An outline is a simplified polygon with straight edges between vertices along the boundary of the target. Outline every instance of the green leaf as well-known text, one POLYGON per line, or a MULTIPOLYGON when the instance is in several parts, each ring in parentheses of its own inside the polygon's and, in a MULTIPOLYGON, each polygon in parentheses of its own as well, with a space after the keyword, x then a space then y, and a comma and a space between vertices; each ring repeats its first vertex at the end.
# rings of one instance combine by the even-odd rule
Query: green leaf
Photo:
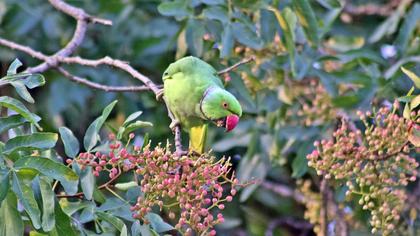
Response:
POLYGON ((341 8, 341 4, 339 0, 317 0, 318 3, 325 7, 329 9, 340 8, 341 8))
POLYGON ((158 7, 158 9, 159 13, 165 16, 173 16, 179 18, 177 19, 181 19, 184 17, 189 15, 190 13, 187 2, 183 0, 174 0, 176 1, 165 2, 161 3, 158 7))
POLYGON ((134 187, 138 186, 137 182, 135 181, 131 181, 129 182, 123 183, 119 183, 115 184, 115 188, 119 189, 120 190, 125 191, 132 187, 134 187))
POLYGON ((42 198, 42 229, 47 232, 51 231, 54 227, 56 222, 55 221, 55 216, 54 212, 55 204, 55 194, 53 191, 48 179, 42 176, 41 175, 39 185, 40 183, 40 190, 42 198))
POLYGON ((403 111, 403 116, 404 118, 409 120, 411 118, 410 111, 410 104, 408 103, 406 103, 403 111))
POLYGON ((174 228, 174 227, 167 223, 163 221, 163 219, 157 214, 153 213, 148 213, 145 217, 149 220, 152 227, 157 233, 161 233, 175 229, 174 228))
POLYGON ((350 108, 351 108, 357 104, 360 100, 360 96, 356 95, 338 96, 334 98, 333 97, 332 103, 335 107, 350 108))
POLYGON ((1 207, 0 208, 0 234, 6 236, 23 236, 25 227, 21 216, 17 208, 17 200, 15 196, 12 192, 8 192, 6 199, 0 203, 1 207))
POLYGON ((94 148, 99 140, 99 131, 108 117, 117 102, 117 99, 110 104, 106 107, 104 109, 101 116, 100 116, 93 122, 91 124, 88 128, 85 135, 84 140, 84 146, 86 150, 88 152, 94 148))
POLYGON ((77 139, 74 135, 72 131, 66 127, 60 127, 59 130, 60 135, 64 145, 65 152, 68 157, 74 158, 78 154, 80 149, 78 140, 77 139))
POLYGON ((135 122, 130 124, 126 127, 124 129, 120 129, 117 135, 117 138, 120 139, 125 136, 134 131, 141 128, 147 127, 151 127, 154 125, 150 122, 138 121, 135 122))
MULTIPOLYGON (((397 100, 401 102, 407 103, 411 101, 412 101, 412 99, 417 95, 406 95, 408 96, 403 96, 398 98, 397 100)), ((413 86, 412 88, 414 88, 413 86)))
POLYGON ((410 104, 411 110, 413 111, 416 107, 420 105, 420 95, 416 95, 418 96, 415 96, 415 98, 413 98, 410 104))
POLYGON ((143 145, 142 143, 142 148, 140 149, 144 149, 149 143, 150 139, 149 137, 149 133, 146 133, 144 136, 143 145))
POLYGON ((34 196, 34 193, 31 187, 21 182, 15 172, 12 173, 13 182, 12 187, 13 191, 16 195, 28 214, 29 217, 35 229, 40 229, 41 227, 41 223, 40 216, 41 218, 41 213, 38 206, 34 196))
POLYGON ((208 7, 203 10, 203 16, 209 19, 213 20, 217 20, 223 23, 224 24, 228 23, 229 19, 228 12, 225 6, 211 6, 209 7, 208 7))
POLYGON ((369 43, 373 43, 377 42, 383 38, 384 36, 393 34, 397 29, 402 16, 404 15, 406 8, 410 2, 408 1, 403 1, 399 4, 397 9, 393 11, 391 15, 376 28, 372 34, 368 39, 369 43))
POLYGON ((9 154, 15 151, 31 148, 38 149, 47 149, 52 148, 55 146, 58 136, 58 135, 54 133, 49 133, 44 132, 40 133, 35 133, 28 135, 17 136, 13 138, 8 140, 5 145, 3 152, 7 154, 9 154))
POLYGON ((209 5, 218 5, 225 4, 225 0, 199 0, 203 3, 209 5))
MULTIPOLYGON (((365 42, 364 38, 359 36, 349 36, 335 35, 337 36, 330 37, 326 43, 327 43, 328 47, 329 47, 339 52, 345 52, 362 48, 364 46, 365 42)), ((346 56, 345 54, 344 57, 346 56)))
POLYGON ((408 70, 403 67, 401 67, 401 69, 403 72, 405 74, 413 81, 415 86, 417 87, 415 88, 420 88, 420 77, 419 77, 414 73, 412 71, 408 70))
POLYGON ((9 175, 10 171, 7 169, 0 169, 0 206, 2 202, 6 197, 9 190, 10 184, 9 175))
POLYGON ((86 132, 84 138, 84 146, 86 150, 87 151, 89 152, 91 150, 95 147, 100 138, 97 129, 98 126, 99 128, 99 124, 101 121, 102 117, 98 117, 95 121, 91 123, 86 132))
POLYGON ((261 49, 263 45, 261 38, 257 35, 256 31, 249 26, 239 22, 236 22, 232 24, 233 29, 233 33, 236 40, 242 44, 243 44, 254 49, 261 49))
POLYGON ((420 56, 409 56, 411 57, 406 57, 401 59, 388 68, 383 74, 385 79, 389 79, 399 70, 401 66, 405 64, 405 63, 412 62, 420 63, 420 56))
POLYGON ((295 60, 295 48, 294 37, 295 25, 291 24, 293 23, 293 14, 289 13, 286 13, 290 11, 291 10, 285 10, 289 8, 287 8, 281 12, 278 9, 270 7, 267 9, 273 11, 275 15, 280 26, 284 33, 284 42, 288 51, 290 60, 291 70, 293 77, 297 76, 296 75, 295 60), (287 16, 288 18, 285 17, 287 16))
POLYGON ((116 229, 120 231, 122 233, 119 235, 127 235, 127 228, 123 221, 120 219, 112 215, 105 212, 97 211, 96 214, 99 218, 108 222, 113 225, 116 229))
POLYGON ((23 80, 24 85, 30 89, 37 88, 35 87, 43 86, 45 83, 45 79, 43 75, 39 74, 31 74, 23 80))
POLYGON ((65 198, 61 198, 63 199, 60 199, 59 204, 58 204, 62 210, 66 215, 71 216, 82 209, 83 209, 93 204, 93 202, 87 201, 80 201, 82 200, 76 201, 69 201, 69 200, 65 198))
POLYGON ((292 168, 293 172, 292 173, 292 177, 297 178, 299 178, 303 176, 308 170, 308 162, 306 158, 306 152, 308 148, 308 147, 307 143, 306 145, 302 145, 299 149, 295 158, 292 163, 292 168))
POLYGON ((124 126, 124 127, 128 125, 131 122, 138 118, 143 112, 142 111, 139 111, 135 112, 128 116, 124 122, 122 126, 124 126))
POLYGON ((39 157, 25 156, 27 157, 20 157, 16 162, 14 167, 19 170, 28 168, 37 170, 44 175, 57 180, 61 182, 66 192, 70 194, 75 194, 77 191, 78 176, 71 169, 64 165, 56 162, 47 158, 39 157))
POLYGON ((222 42, 222 48, 220 53, 220 57, 223 58, 225 58, 229 56, 230 55, 234 45, 234 39, 232 26, 231 24, 227 24, 224 29, 223 33, 222 34, 222 39, 221 44, 222 42))
POLYGON ((4 117, 0 117, 0 133, 19 126, 28 121, 20 115, 10 115, 12 116, 4 117))
POLYGON ((56 201, 55 208, 55 220, 56 224, 54 229, 53 230, 54 236, 60 236, 64 235, 69 236, 73 236, 80 235, 80 233, 76 233, 72 227, 70 217, 65 213, 63 211, 59 203, 57 202, 56 201))
POLYGON ((191 18, 188 22, 186 29, 186 38, 187 44, 193 55, 200 56, 202 55, 203 51, 203 35, 205 34, 205 30, 204 26, 201 21, 192 19, 191 18))
POLYGON ((15 111, 26 119, 32 123, 39 129, 41 129, 42 128, 38 125, 38 121, 42 119, 29 111, 21 102, 17 100, 6 96, 2 96, 1 98, 0 96, 0 105, 15 111))
POLYGON ((95 178, 92 171, 92 167, 89 167, 81 171, 80 178, 80 182, 82 190, 87 200, 91 200, 95 189, 95 178))
POLYGON ((265 43, 269 43, 273 41, 277 32, 277 28, 276 27, 277 25, 275 15, 270 11, 266 9, 260 9, 260 20, 259 22, 261 26, 261 38, 263 39, 265 43))
POLYGON ((412 35, 420 19, 420 5, 419 3, 415 3, 411 10, 406 14, 405 19, 399 30, 399 32, 394 44, 398 49, 401 53, 405 53, 407 46, 412 35))
POLYGON ((98 133, 101 127, 102 127, 104 123, 107 119, 109 115, 118 101, 116 100, 114 101, 105 107, 103 111, 101 116, 100 117, 101 119, 96 128, 96 130, 98 133))
POLYGON ((293 0, 292 3, 298 17, 299 21, 303 28, 306 36, 310 44, 314 47, 318 45, 319 44, 318 29, 318 24, 313 10, 308 0, 293 0))
POLYGON ((30 103, 34 103, 35 102, 33 98, 28 91, 23 81, 15 81, 10 83, 15 89, 19 96, 25 100, 26 101, 30 103))
POLYGON ((15 75, 17 73, 17 69, 21 66, 22 66, 22 64, 19 59, 15 59, 11 64, 8 69, 7 71, 7 75, 15 75))

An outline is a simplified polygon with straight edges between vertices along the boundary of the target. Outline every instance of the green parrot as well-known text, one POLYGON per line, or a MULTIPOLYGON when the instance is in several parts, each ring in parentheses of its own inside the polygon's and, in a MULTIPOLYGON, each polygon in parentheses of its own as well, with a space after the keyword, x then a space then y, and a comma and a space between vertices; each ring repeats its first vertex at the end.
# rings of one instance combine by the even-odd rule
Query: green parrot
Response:
POLYGON ((242 109, 240 104, 236 98, 224 88, 223 84, 216 71, 212 66, 200 59, 195 57, 189 56, 178 60, 170 65, 165 71, 162 78, 164 83, 163 94, 169 109, 177 120, 169 125, 172 128, 179 124, 184 131, 189 133, 190 143, 190 150, 200 154, 204 152, 208 123, 213 122, 219 127, 225 127, 226 131, 228 132, 235 128, 242 113, 242 109))

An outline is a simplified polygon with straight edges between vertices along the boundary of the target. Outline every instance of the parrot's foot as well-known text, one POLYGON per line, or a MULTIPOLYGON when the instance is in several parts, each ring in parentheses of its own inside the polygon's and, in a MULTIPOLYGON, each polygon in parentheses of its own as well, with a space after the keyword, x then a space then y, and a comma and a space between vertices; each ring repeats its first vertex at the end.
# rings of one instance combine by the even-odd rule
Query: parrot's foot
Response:
POLYGON ((196 156, 200 156, 203 154, 194 150, 190 150, 188 153, 189 155, 196 156))
POLYGON ((157 101, 161 100, 164 94, 164 89, 160 89, 156 94, 156 99, 157 101))
POLYGON ((174 134, 175 132, 175 128, 180 125, 180 122, 177 120, 173 120, 169 126, 169 127, 173 132, 174 134))
POLYGON ((177 151, 176 152, 176 156, 177 154, 180 158, 180 156, 184 156, 189 154, 189 152, 184 150, 179 150, 177 151))

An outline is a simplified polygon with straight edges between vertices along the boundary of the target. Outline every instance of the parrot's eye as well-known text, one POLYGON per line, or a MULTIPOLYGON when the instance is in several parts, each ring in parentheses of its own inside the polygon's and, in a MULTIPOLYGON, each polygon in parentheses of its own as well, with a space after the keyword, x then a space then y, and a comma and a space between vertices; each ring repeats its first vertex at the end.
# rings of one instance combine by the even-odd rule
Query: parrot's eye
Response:
POLYGON ((222 104, 223 108, 228 108, 228 103, 227 102, 223 102, 222 104))

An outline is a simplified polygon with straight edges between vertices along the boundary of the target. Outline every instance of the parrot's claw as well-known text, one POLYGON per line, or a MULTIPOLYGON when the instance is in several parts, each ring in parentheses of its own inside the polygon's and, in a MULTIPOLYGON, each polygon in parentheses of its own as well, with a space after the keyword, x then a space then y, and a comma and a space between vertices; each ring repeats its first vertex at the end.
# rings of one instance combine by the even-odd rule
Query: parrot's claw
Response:
POLYGON ((175 134, 175 128, 180 125, 180 122, 177 120, 173 120, 169 126, 169 127, 175 134))
POLYGON ((161 100, 164 94, 164 90, 162 89, 160 89, 156 94, 156 99, 157 101, 161 100))
POLYGON ((176 151, 176 154, 179 156, 184 156, 189 154, 189 152, 184 150, 182 150, 178 151, 180 150, 176 151))

